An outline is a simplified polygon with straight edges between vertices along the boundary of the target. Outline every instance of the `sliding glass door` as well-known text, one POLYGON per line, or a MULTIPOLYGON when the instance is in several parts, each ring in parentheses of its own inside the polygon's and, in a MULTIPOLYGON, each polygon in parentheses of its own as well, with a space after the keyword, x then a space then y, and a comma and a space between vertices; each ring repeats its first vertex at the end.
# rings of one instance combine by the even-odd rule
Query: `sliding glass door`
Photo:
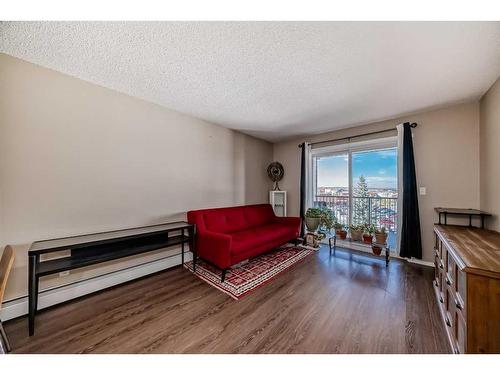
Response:
POLYGON ((344 152, 315 157, 316 182, 316 191, 314 199, 315 206, 323 207, 327 207, 333 210, 337 221, 345 225, 349 225, 350 221, 350 217, 349 164, 349 154, 344 152))
POLYGON ((312 154, 312 201, 314 206, 325 207, 332 209, 338 222, 347 225, 353 225, 372 224, 379 228, 385 227, 389 234, 388 239, 392 249, 396 249, 398 184, 397 171, 397 154, 396 139, 392 137, 382 139, 313 149, 312 154))

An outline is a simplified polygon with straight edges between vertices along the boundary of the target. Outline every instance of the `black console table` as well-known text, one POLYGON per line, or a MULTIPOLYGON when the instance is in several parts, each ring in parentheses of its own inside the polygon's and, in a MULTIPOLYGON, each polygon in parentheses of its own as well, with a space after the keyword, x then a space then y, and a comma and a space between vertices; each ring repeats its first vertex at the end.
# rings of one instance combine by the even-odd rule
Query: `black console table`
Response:
POLYGON ((435 211, 438 213, 439 219, 439 224, 447 225, 447 215, 454 216, 468 216, 469 220, 469 227, 472 227, 472 217, 475 216, 480 218, 481 222, 481 228, 484 229, 484 224, 485 218, 491 216, 491 214, 481 210, 473 209, 451 208, 435 207, 435 211), (442 223, 441 217, 444 216, 444 222, 442 223))
POLYGON ((29 297, 29 336, 34 334, 35 317, 37 310, 39 282, 40 277, 109 261, 173 246, 182 246, 182 263, 184 263, 184 251, 185 243, 189 244, 190 250, 194 252, 194 225, 182 221, 128 229, 47 240, 33 242, 28 253, 29 263, 29 277, 28 281, 29 297), (55 253, 69 250, 71 253, 67 256, 43 261, 39 258, 44 254, 55 253))

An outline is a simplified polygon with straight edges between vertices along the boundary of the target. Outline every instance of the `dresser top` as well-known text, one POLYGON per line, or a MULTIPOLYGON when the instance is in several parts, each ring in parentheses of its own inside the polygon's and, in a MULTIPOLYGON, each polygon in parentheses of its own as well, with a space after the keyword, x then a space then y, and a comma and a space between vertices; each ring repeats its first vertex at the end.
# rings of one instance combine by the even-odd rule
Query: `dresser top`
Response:
POLYGON ((500 274, 500 233, 495 231, 471 227, 452 225, 441 225, 435 224, 435 231, 441 239, 463 263, 460 266, 469 272, 478 273, 491 273, 500 274))

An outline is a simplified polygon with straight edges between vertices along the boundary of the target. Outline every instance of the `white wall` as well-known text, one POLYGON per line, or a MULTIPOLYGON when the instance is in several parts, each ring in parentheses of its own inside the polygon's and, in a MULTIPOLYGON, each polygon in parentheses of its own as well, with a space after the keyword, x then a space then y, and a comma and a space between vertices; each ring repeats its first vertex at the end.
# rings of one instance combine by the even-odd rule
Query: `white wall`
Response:
POLYGON ((500 231, 500 129, 500 78, 495 83, 482 98, 480 102, 480 144, 481 158, 480 162, 481 178, 481 208, 486 211, 494 215, 486 221, 488 228, 500 231))
MULTIPOLYGON (((169 110, 160 106, 125 95, 0 53, 0 245, 13 244, 16 251, 15 267, 6 292, 6 300, 25 295, 27 286, 27 249, 32 241, 63 236, 131 227, 182 219, 189 209, 267 202, 270 185, 265 170, 272 157, 272 145, 267 142, 169 110)), ((45 278, 42 282, 42 289, 84 279, 162 257, 179 251, 174 249, 166 253, 160 252, 72 272, 70 276, 45 278)))

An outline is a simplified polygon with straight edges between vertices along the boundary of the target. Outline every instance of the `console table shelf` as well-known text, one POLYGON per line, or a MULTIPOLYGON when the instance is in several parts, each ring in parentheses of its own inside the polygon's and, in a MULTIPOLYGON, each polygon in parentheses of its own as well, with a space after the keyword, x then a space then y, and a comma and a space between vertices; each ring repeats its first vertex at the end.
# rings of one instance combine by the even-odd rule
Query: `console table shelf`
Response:
MULTIPOLYGON (((93 247, 92 250, 96 255, 86 254, 76 254, 71 257, 59 258, 52 260, 42 261, 37 268, 36 275, 41 276, 52 274, 105 262, 139 254, 189 242, 189 236, 176 235, 169 238, 158 238, 154 237, 150 238, 146 237, 123 241, 118 242, 111 245, 102 245, 93 247), (96 252, 101 250, 101 254, 96 252)), ((77 252, 73 250, 73 255, 77 252)))

